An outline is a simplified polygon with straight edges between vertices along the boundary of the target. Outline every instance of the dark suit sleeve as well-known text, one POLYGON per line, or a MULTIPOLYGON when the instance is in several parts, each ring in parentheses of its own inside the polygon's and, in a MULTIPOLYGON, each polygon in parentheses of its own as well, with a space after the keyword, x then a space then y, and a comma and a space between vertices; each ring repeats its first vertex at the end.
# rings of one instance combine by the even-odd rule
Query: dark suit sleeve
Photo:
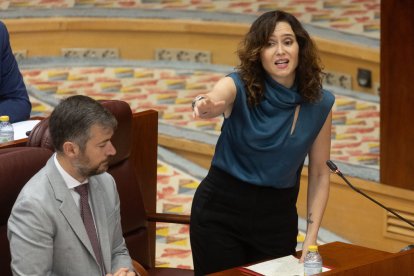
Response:
POLYGON ((0 100, 0 115, 8 115, 12 123, 29 119, 31 110, 31 105, 23 79, 18 67, 18 65, 12 52, 9 39, 9 35, 6 26, 0 21, 0 100))

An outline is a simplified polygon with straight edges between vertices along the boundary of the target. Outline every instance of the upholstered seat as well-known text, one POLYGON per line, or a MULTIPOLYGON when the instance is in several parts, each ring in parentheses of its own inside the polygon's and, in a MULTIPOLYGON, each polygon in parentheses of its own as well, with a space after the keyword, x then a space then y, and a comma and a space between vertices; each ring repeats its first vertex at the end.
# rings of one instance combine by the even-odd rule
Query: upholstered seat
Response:
POLYGON ((0 275, 5 276, 12 275, 10 267, 11 258, 9 248, 9 244, 7 236, 7 222, 16 199, 22 188, 29 179, 46 164, 46 162, 53 153, 51 150, 37 147, 17 147, 13 148, 0 149, 0 206, 1 204, 0 213, 0 275))

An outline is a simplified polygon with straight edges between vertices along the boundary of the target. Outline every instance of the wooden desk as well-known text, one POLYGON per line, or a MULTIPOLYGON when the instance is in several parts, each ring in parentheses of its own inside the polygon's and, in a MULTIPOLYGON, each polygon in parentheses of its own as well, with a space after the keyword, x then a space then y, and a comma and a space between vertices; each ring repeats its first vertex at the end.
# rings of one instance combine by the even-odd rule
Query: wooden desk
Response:
MULTIPOLYGON (((5 148, 17 147, 26 146, 26 144, 28 140, 28 138, 22 138, 20 139, 19 139, 4 143, 0 143, 0 149, 5 148)), ((28 120, 40 120, 40 121, 44 119, 44 117, 34 116, 36 117, 32 117, 28 120)))
MULTIPOLYGON (((335 242, 319 246, 319 250, 322 256, 324 265, 333 269, 327 272, 322 273, 319 275, 339 275, 343 276, 354 275, 359 275, 363 276, 367 275, 384 276, 405 275, 410 276, 414 275, 414 250, 397 253, 392 253, 344 243, 340 242, 335 242)), ((254 275, 254 273, 250 274, 237 268, 233 268, 220 272, 214 273, 208 275, 215 276, 227 276, 254 275)))
POLYGON ((27 145, 26 144, 28 139, 27 138, 23 138, 23 139, 14 140, 9 142, 1 143, 0 144, 0 149, 5 148, 18 147, 27 145))

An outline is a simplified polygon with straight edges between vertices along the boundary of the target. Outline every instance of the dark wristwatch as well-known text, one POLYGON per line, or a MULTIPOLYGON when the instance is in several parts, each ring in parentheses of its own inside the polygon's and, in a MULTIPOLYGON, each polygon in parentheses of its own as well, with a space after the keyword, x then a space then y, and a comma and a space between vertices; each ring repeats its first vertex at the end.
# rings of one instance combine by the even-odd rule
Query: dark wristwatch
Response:
POLYGON ((198 96, 194 98, 191 104, 192 108, 193 111, 197 102, 203 99, 205 99, 205 97, 203 96, 198 96))

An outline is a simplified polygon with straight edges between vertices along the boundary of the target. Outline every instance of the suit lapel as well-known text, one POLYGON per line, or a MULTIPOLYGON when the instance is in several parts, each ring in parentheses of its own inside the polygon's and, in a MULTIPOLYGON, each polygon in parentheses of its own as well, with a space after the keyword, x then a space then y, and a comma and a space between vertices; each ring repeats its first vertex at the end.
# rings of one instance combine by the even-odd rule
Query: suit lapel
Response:
POLYGON ((55 194, 55 197, 57 201, 61 202, 60 209, 61 213, 65 218, 70 226, 81 242, 96 261, 92 246, 84 226, 83 222, 81 218, 79 209, 76 205, 72 196, 67 186, 59 172, 56 167, 54 161, 53 155, 48 161, 46 165, 47 173, 51 186, 55 194))
POLYGON ((92 207, 94 214, 96 227, 99 235, 99 239, 101 247, 103 259, 106 271, 111 271, 111 257, 110 240, 109 242, 107 215, 105 205, 105 197, 104 192, 102 186, 101 188, 102 183, 98 183, 97 179, 94 177, 89 178, 89 182, 91 193, 90 192, 91 197, 92 207))

